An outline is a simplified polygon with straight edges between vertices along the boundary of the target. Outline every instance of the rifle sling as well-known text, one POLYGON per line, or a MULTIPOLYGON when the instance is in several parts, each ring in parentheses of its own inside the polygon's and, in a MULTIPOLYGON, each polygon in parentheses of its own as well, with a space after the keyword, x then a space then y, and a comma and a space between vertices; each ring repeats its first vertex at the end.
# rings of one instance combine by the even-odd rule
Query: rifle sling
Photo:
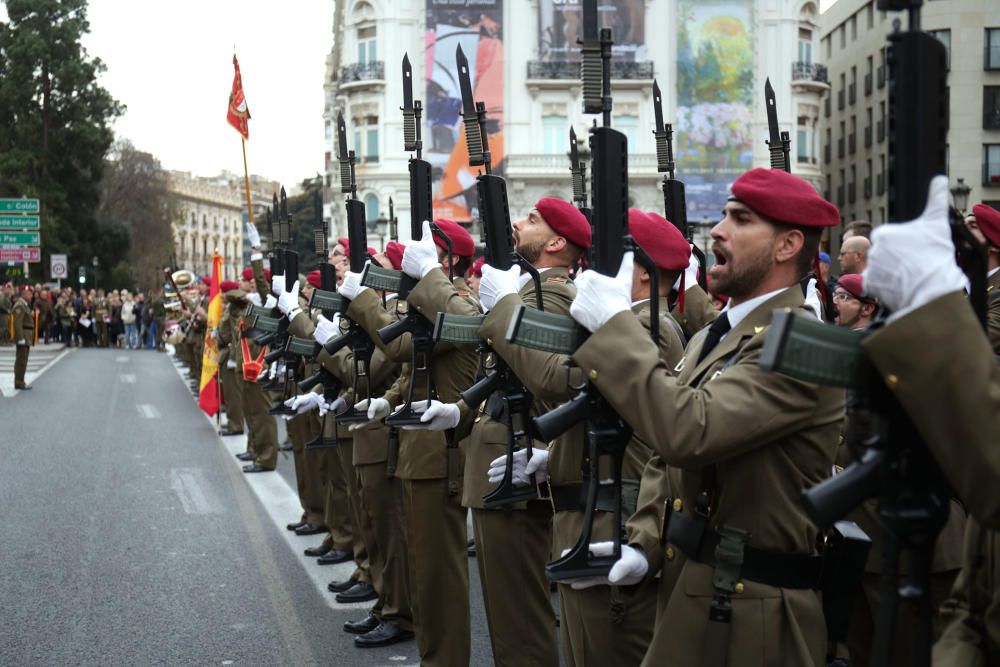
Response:
MULTIPOLYGON (((822 557, 818 555, 804 555, 769 552, 745 545, 743 549, 743 561, 740 570, 741 578, 774 587, 793 589, 819 589, 822 557)), ((670 515, 667 537, 667 541, 677 547, 688 559, 716 568, 716 551, 721 539, 719 533, 709 529, 704 519, 687 517, 677 511, 670 515)))

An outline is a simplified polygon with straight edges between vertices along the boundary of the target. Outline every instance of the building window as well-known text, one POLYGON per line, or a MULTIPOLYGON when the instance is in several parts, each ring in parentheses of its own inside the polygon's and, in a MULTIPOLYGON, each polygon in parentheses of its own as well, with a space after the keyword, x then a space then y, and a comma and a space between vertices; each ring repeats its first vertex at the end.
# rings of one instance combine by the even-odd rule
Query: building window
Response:
POLYGON ((378 126, 378 116, 368 116, 360 119, 354 119, 354 128, 353 135, 356 158, 358 162, 371 163, 379 163, 378 126))
POLYGON ((377 226, 376 222, 379 215, 379 202, 377 196, 373 193, 367 195, 364 200, 365 206, 365 215, 367 226, 370 231, 374 230, 377 226))
POLYGON ((873 29, 874 25, 874 13, 873 2, 869 2, 866 6, 866 23, 868 29, 873 29))
POLYGON ((946 68, 950 71, 950 49, 951 45, 950 36, 950 29, 946 29, 942 30, 933 30, 928 32, 940 41, 944 45, 946 54, 946 68))
POLYGON ((1000 86, 984 86, 983 129, 1000 129, 1000 86))
POLYGON ((798 61, 807 64, 812 64, 812 34, 810 30, 800 28, 799 31, 798 54, 798 61))
POLYGON ((852 15, 850 19, 851 41, 856 41, 857 37, 857 15, 852 15))
POLYGON ((560 154, 568 152, 568 122, 566 116, 552 115, 548 115, 542 117, 543 139, 543 152, 546 154, 560 154))
POLYGON ((1000 144, 985 144, 984 152, 983 185, 1000 186, 1000 144))
POLYGON ((376 28, 373 26, 359 28, 357 31, 357 50, 358 56, 357 61, 359 65, 365 65, 376 62, 376 28))
MULTIPOLYGON (((637 139, 638 117, 630 115, 622 115, 615 118, 615 125, 617 129, 627 136, 627 145, 634 151, 637 144, 637 139)), ((564 136, 568 131, 564 128, 564 136)), ((563 153, 568 149, 564 148, 563 153)))
POLYGON ((984 65, 986 69, 1000 69, 1000 28, 987 28, 985 36, 985 61, 984 65))
POLYGON ((797 129, 797 161, 800 163, 804 163, 809 161, 808 133, 805 127, 799 126, 797 129))

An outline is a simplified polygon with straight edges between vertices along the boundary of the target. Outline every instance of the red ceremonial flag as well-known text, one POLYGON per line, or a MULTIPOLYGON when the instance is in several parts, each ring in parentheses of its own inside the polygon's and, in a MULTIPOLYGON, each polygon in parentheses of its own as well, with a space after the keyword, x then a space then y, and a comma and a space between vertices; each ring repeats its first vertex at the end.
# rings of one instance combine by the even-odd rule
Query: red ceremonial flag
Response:
POLYGON ((212 271, 210 287, 209 302, 207 312, 207 325, 204 344, 199 396, 199 407, 210 416, 214 416, 219 410, 218 365, 218 349, 216 332, 222 316, 222 297, 220 288, 222 257, 217 253, 213 253, 212 271))
POLYGON ((235 72, 228 105, 227 118, 228 123, 242 135, 245 140, 249 140, 249 127, 248 123, 250 115, 244 93, 239 65, 235 54, 234 53, 233 62, 235 72))

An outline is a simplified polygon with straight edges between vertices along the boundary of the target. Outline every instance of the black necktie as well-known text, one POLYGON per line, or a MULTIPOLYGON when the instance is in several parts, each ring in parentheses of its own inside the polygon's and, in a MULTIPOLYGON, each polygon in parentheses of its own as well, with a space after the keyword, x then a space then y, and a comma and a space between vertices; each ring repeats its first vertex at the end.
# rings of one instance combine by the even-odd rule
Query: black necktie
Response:
POLYGON ((722 337, 730 331, 731 327, 728 317, 728 314, 724 312, 717 317, 710 326, 699 356, 698 363, 701 363, 717 345, 722 337))

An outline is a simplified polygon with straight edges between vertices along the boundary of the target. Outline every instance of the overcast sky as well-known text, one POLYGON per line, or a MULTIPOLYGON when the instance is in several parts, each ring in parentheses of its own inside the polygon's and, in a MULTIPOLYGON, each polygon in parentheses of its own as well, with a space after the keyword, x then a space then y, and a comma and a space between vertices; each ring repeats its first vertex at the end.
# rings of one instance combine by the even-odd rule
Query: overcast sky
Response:
POLYGON ((239 134, 224 121, 233 77, 232 56, 235 45, 251 117, 247 152, 250 172, 292 184, 323 171, 324 131, 322 119, 324 60, 331 47, 333 4, 330 0, 171 0, 167 2, 124 0, 90 0, 89 17, 92 32, 83 41, 90 54, 101 58, 108 67, 101 83, 129 109, 115 125, 116 133, 159 158, 165 167, 211 176, 225 169, 241 174, 243 168, 239 134))

